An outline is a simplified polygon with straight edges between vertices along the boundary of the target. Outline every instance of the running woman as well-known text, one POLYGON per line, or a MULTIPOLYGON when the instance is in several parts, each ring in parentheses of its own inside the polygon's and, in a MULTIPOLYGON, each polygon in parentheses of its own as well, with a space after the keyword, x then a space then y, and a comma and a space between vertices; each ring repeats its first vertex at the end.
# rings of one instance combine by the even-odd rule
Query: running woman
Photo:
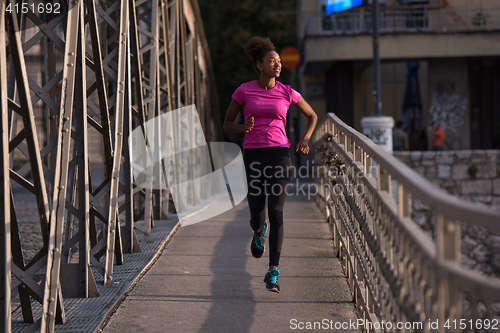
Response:
POLYGON ((242 84, 234 93, 224 121, 225 132, 244 133, 243 158, 246 172, 248 193, 247 198, 251 216, 250 223, 254 233, 251 245, 251 254, 258 259, 263 256, 265 245, 265 235, 269 231, 269 268, 263 280, 268 291, 280 292, 278 281, 279 273, 279 263, 283 239, 283 213, 286 196, 286 186, 290 181, 290 175, 287 171, 291 168, 290 145, 285 129, 287 112, 290 105, 295 105, 308 119, 306 132, 295 149, 303 154, 308 154, 309 148, 308 143, 317 122, 317 116, 309 104, 292 88, 277 81, 281 71, 281 59, 270 39, 255 36, 251 38, 245 46, 245 51, 251 58, 257 71, 261 75, 259 79, 242 84), (242 125, 234 123, 241 108, 246 122, 242 125), (266 198, 267 202, 269 223, 266 221, 265 214, 266 198))

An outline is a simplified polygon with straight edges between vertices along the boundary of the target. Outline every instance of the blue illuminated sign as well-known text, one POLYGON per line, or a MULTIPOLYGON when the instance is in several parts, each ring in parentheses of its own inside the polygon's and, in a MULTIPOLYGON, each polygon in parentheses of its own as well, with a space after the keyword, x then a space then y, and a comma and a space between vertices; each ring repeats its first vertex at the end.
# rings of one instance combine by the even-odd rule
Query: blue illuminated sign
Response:
POLYGON ((330 15, 333 13, 344 11, 352 8, 355 7, 362 5, 363 1, 364 0, 326 0, 325 5, 326 15, 330 15))

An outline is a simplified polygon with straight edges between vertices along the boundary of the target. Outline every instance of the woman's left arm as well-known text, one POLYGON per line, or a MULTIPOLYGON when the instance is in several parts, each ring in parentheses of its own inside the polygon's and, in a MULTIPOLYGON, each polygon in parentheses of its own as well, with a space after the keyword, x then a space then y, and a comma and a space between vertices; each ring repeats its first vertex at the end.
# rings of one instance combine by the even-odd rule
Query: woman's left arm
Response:
POLYGON ((309 146, 308 143, 311 136, 315 128, 317 121, 317 115, 309 104, 305 101, 303 97, 300 97, 299 101, 297 102, 296 106, 308 119, 307 127, 306 131, 304 135, 297 145, 296 151, 300 151, 304 154, 308 154, 309 150, 309 146))

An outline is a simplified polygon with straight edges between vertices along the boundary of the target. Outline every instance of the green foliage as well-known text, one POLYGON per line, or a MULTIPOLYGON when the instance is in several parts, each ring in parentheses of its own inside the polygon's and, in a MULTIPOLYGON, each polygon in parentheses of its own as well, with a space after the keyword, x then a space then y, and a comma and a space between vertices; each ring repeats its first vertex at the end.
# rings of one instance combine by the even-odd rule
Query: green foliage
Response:
MULTIPOLYGON (((219 98, 221 119, 222 120, 231 100, 231 96, 239 85, 245 82, 258 79, 259 75, 254 68, 252 60, 244 52, 243 47, 252 36, 270 37, 278 51, 287 46, 296 46, 296 0, 278 0, 274 1, 262 0, 199 0, 199 4, 204 24, 205 33, 209 44, 212 59, 219 98)), ((288 73, 284 68, 280 77, 287 77, 288 73)))
POLYGON ((473 164, 474 165, 471 165, 468 169, 468 173, 471 178, 475 178, 479 170, 477 166, 473 164))

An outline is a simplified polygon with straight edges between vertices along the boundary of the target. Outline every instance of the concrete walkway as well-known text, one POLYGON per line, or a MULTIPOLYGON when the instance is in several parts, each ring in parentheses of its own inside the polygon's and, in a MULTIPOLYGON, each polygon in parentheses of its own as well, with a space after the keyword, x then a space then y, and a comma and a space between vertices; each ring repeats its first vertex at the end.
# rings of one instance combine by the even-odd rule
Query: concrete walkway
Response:
POLYGON ((357 318, 349 289, 338 260, 334 258, 328 225, 314 203, 303 196, 289 196, 285 205, 285 236, 280 265, 281 274, 279 280, 281 290, 280 294, 267 291, 262 281, 267 269, 268 252, 260 259, 252 258, 249 247, 253 233, 249 225, 249 213, 246 200, 235 208, 213 219, 179 229, 159 259, 125 299, 104 329, 105 333, 188 332, 240 333, 251 332, 361 332, 356 330, 334 329, 336 322, 355 322, 357 318), (321 326, 317 323, 314 330, 314 322, 321 322, 321 326))

